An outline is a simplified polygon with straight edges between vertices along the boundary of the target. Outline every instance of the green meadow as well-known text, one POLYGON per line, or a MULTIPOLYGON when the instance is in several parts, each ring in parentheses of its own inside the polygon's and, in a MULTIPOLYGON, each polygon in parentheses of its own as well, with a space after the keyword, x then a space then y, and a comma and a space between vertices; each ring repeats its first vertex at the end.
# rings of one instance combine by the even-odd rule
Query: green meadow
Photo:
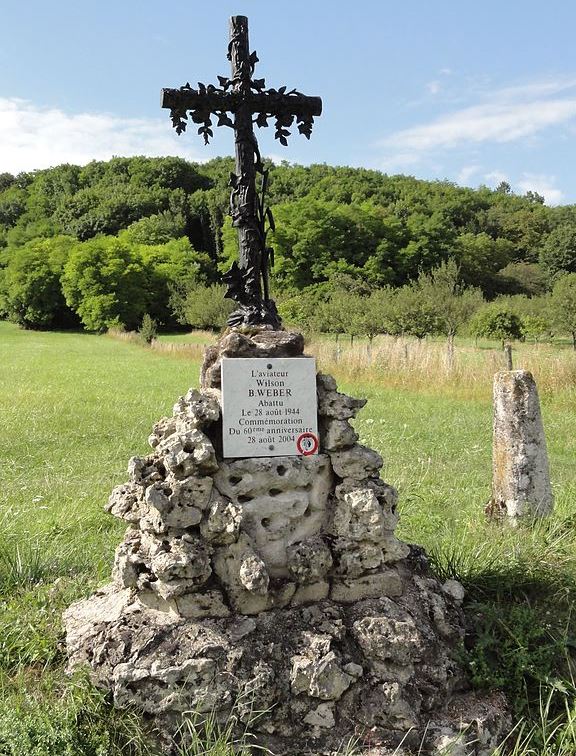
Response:
MULTIPOLYGON (((198 382, 199 361, 182 352, 147 348, 130 340, 74 333, 24 331, 0 321, 0 756, 105 756, 116 754, 148 755, 145 727, 133 712, 116 712, 82 675, 66 676, 60 612, 72 601, 87 595, 109 578, 114 550, 124 531, 123 524, 103 511, 111 487, 125 480, 128 457, 146 452, 151 423, 170 412, 176 398, 198 382)), ((342 390, 369 399, 355 423, 362 442, 378 450, 385 459, 383 478, 400 489, 401 539, 424 546, 439 576, 460 578, 466 587, 469 634, 461 655, 478 689, 503 689, 509 697, 515 729, 500 753, 550 756, 576 754, 576 717, 573 679, 576 624, 571 612, 576 592, 576 408, 573 382, 541 393, 556 503, 555 514, 545 522, 513 529, 487 521, 483 509, 490 496, 492 414, 489 382, 470 391, 431 372, 427 381, 394 381, 391 372, 340 363, 333 366, 342 390)), ((221 743, 196 753, 232 755, 231 747, 221 743)))

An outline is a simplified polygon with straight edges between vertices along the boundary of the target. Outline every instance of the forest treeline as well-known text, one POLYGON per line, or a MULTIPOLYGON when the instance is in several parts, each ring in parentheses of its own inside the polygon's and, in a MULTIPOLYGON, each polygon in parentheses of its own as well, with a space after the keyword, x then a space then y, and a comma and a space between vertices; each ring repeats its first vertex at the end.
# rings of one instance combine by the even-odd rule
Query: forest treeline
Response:
MULTIPOLYGON (((571 295, 576 265, 576 206, 547 207, 536 192, 516 196, 504 182, 495 190, 484 187, 475 190, 440 181, 429 182, 405 176, 390 176, 372 170, 314 165, 308 167, 270 164, 268 198, 276 223, 269 237, 275 252, 273 287, 283 313, 290 321, 321 330, 356 333, 400 332, 421 335, 455 329, 430 303, 451 300, 460 314, 447 319, 461 323, 488 312, 513 312, 521 319, 524 332, 550 330, 558 321, 558 306, 548 307, 552 291, 557 298, 571 295)), ((236 234, 227 217, 232 158, 220 158, 198 165, 179 158, 134 157, 91 163, 83 167, 68 165, 16 175, 0 172, 0 315, 28 328, 79 327, 100 331, 112 326, 138 329, 145 314, 167 328, 183 322, 206 327, 220 325, 228 309, 217 281, 236 255, 236 234)))

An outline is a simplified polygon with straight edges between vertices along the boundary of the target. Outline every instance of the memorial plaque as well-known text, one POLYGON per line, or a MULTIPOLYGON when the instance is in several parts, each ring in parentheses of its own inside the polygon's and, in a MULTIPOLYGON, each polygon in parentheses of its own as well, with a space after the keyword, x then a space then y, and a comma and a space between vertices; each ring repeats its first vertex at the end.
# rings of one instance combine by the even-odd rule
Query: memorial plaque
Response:
POLYGON ((306 456, 318 453, 316 377, 315 358, 223 358, 222 363, 223 452, 225 458, 238 457, 288 456, 306 456))

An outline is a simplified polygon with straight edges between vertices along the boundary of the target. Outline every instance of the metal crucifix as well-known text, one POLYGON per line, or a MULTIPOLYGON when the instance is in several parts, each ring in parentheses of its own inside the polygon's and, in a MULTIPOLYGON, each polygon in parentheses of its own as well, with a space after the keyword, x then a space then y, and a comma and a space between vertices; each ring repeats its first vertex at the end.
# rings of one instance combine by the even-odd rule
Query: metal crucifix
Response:
POLYGON ((273 261, 273 251, 266 243, 267 228, 275 229, 272 214, 264 202, 269 171, 263 166, 253 127, 254 122, 258 127, 268 126, 267 118, 275 118, 275 138, 286 147, 290 126, 296 121, 300 133, 310 138, 314 116, 319 116, 323 110, 321 98, 305 96, 295 90, 286 91, 286 87, 265 90, 265 79, 252 79, 257 58, 256 52, 249 53, 248 20, 245 16, 233 16, 230 20, 230 41, 228 47, 228 58, 231 62, 232 78, 218 76, 219 87, 198 83, 198 89, 193 89, 188 83, 178 89, 162 89, 162 108, 169 108, 173 125, 179 135, 186 129, 189 112, 192 122, 199 124, 198 133, 202 135, 206 144, 213 135, 211 115, 217 116, 217 126, 225 125, 234 128, 235 138, 236 173, 231 174, 230 216, 239 236, 239 259, 222 278, 229 288, 225 296, 235 300, 240 306, 228 319, 229 325, 266 325, 280 329, 281 321, 269 291, 269 268, 273 261), (256 187, 256 174, 261 176, 260 193, 256 187), (234 113, 234 122, 227 114, 234 113))

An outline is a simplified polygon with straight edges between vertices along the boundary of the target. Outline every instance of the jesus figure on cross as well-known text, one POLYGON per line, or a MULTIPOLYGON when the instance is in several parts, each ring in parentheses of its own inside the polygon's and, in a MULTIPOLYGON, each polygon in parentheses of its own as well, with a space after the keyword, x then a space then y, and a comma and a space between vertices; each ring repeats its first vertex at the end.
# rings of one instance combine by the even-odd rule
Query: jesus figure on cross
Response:
POLYGON ((162 89, 162 107, 170 109, 173 125, 179 135, 187 128, 188 113, 207 143, 212 135, 212 115, 217 116, 217 126, 225 125, 233 128, 235 135, 235 173, 231 174, 230 213, 239 238, 239 259, 223 277, 228 289, 226 295, 240 304, 227 321, 230 326, 249 325, 266 325, 276 329, 282 326, 274 301, 269 294, 269 269, 273 259, 272 249, 266 245, 267 228, 275 229, 272 213, 265 203, 265 196, 268 174, 262 163, 253 127, 254 122, 259 127, 268 126, 267 118, 275 118, 275 137, 286 147, 289 127, 296 121, 300 133, 310 138, 314 117, 322 113, 321 98, 305 96, 295 90, 286 91, 286 87, 265 90, 265 79, 252 79, 257 58, 256 52, 249 53, 248 20, 245 16, 233 16, 230 20, 230 38, 228 53, 232 71, 231 78, 218 76, 219 86, 198 84, 198 90, 187 84, 177 89, 162 89), (260 193, 256 189, 256 173, 262 177, 260 193), (228 113, 235 115, 233 122, 228 113))

